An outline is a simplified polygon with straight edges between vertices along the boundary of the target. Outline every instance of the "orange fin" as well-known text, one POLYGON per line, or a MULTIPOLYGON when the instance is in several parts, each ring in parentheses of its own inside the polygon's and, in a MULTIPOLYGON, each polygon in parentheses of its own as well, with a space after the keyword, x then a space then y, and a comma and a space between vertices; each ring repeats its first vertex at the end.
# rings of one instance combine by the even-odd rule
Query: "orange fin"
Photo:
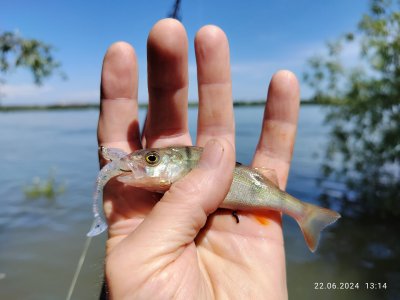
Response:
POLYGON ((261 215, 253 214, 254 218, 256 219, 258 223, 264 226, 267 226, 269 223, 269 218, 266 217, 261 215))

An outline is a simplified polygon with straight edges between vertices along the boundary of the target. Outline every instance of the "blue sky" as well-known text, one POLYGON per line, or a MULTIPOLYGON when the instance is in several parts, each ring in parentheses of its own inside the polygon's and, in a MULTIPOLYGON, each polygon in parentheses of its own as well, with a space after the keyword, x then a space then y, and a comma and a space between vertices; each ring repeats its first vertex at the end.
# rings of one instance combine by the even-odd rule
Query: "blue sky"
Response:
MULTIPOLYGON (((151 27, 160 19, 164 18, 172 7, 174 0, 152 1, 33 1, 1 1, 0 5, 0 30, 18 31, 23 37, 40 39, 56 47, 55 56, 61 61, 63 71, 67 73, 69 80, 63 81, 57 76, 48 80, 40 88, 33 86, 31 74, 27 71, 17 70, 5 76, 6 84, 0 87, 0 91, 5 94, 1 99, 3 104, 37 104, 75 102, 97 102, 99 95, 99 80, 103 55, 110 44, 119 40, 127 41, 135 47, 139 62, 139 102, 146 102, 148 98, 146 83, 146 40, 151 27)), ((216 1, 182 0, 183 23, 187 31, 189 40, 189 74, 190 78, 189 101, 197 100, 196 71, 193 44, 194 37, 198 29, 207 24, 219 25, 226 33, 230 42, 232 79, 234 99, 242 100, 265 99, 267 86, 273 73, 280 69, 289 69, 296 73, 300 80, 305 69, 305 62, 311 55, 322 52, 326 41, 334 39, 341 34, 354 29, 361 16, 368 8, 368 1, 356 0, 352 1, 344 0, 321 1, 299 0, 216 1)), ((357 49, 347 49, 344 58, 350 63, 357 58, 357 49)), ((302 83, 302 97, 310 96, 310 90, 302 83)))

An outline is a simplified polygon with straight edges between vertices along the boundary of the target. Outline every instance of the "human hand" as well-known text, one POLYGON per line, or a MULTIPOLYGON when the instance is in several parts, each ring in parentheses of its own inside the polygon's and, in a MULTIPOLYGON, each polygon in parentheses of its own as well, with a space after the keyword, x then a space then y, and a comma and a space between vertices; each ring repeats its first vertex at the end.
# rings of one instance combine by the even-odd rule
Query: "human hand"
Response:
MULTIPOLYGON (((106 278, 111 299, 122 299, 142 298, 146 299, 163 298, 226 298, 231 299, 264 298, 279 299, 287 297, 284 249, 280 214, 272 211, 261 219, 251 214, 239 212, 240 223, 236 224, 228 210, 216 210, 230 186, 234 164, 234 122, 232 102, 228 42, 224 33, 216 26, 205 26, 197 33, 195 41, 199 96, 198 128, 196 145, 205 147, 200 166, 178 182, 161 198, 156 194, 126 186, 112 179, 104 190, 104 210, 109 226, 106 254, 106 278)), ((116 43, 109 48, 103 63, 101 91, 101 109, 98 128, 99 145, 122 149, 129 153, 138 149, 192 144, 188 129, 187 118, 188 78, 187 37, 183 26, 175 20, 166 19, 157 23, 149 34, 148 43, 148 68, 149 108, 142 136, 139 130, 137 100, 138 77, 136 56, 133 49, 126 43, 116 43)), ((272 78, 260 138, 252 163, 252 167, 263 167, 275 170, 280 188, 285 189, 295 137, 299 102, 299 90, 297 81, 293 74, 287 71, 280 71, 272 78)))

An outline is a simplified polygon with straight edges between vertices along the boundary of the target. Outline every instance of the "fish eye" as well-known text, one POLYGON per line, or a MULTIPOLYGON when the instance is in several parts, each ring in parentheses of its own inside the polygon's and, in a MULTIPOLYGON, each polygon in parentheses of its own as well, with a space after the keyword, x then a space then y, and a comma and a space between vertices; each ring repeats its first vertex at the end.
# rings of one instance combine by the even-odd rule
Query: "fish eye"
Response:
POLYGON ((158 153, 154 152, 150 152, 146 154, 145 159, 147 163, 151 165, 155 165, 159 163, 160 158, 158 153))

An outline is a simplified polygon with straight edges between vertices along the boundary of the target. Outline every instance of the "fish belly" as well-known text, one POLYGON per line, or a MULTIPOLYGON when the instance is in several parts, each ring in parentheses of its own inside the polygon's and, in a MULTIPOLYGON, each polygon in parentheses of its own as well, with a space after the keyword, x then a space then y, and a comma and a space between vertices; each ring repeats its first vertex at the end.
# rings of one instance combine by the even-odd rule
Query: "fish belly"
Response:
POLYGON ((282 191, 260 173, 256 170, 245 166, 237 166, 234 171, 233 181, 230 189, 226 197, 220 207, 236 210, 245 210, 258 211, 273 210, 285 212, 288 207, 286 201, 291 199, 286 199, 287 193, 282 191))

